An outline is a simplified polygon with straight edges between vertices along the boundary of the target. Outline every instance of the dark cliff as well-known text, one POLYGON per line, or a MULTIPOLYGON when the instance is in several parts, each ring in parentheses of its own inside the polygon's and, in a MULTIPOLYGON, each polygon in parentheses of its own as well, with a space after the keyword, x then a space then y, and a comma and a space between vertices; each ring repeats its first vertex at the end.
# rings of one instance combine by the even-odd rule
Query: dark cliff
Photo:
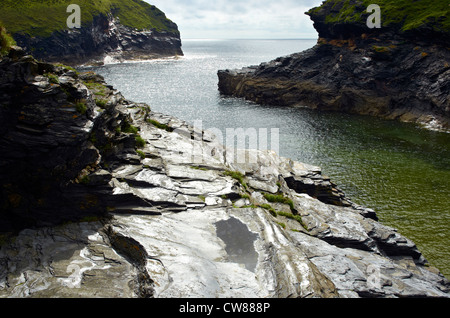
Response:
MULTIPOLYGON (((439 129, 448 129, 450 114, 450 52, 447 46, 450 32, 444 26, 449 17, 443 12, 443 19, 428 20, 415 26, 391 22, 388 15, 381 29, 367 27, 366 22, 369 13, 365 13, 367 6, 361 1, 326 1, 323 5, 308 12, 319 34, 318 44, 308 51, 279 58, 271 62, 239 70, 219 71, 219 89, 223 94, 244 97, 255 102, 272 105, 300 105, 325 110, 332 110, 376 116, 391 119, 423 123, 439 129)), ((394 2, 385 0, 386 5, 394 2)))
POLYGON ((61 62, 72 66, 87 63, 102 63, 107 55, 119 60, 128 59, 147 59, 171 56, 182 56, 180 33, 176 24, 170 20, 158 9, 143 1, 115 0, 99 4, 83 1, 61 1, 46 1, 40 2, 26 1, 19 3, 8 1, 4 4, 0 13, 0 20, 21 47, 38 59, 50 62, 61 62), (81 11, 81 28, 68 28, 67 21, 71 13, 66 11, 69 4, 79 4, 81 11))
MULTIPOLYGON (((0 60, 0 176, 2 183, 0 190, 0 232, 14 232, 23 228, 34 226, 50 225, 95 216, 105 216, 108 204, 114 204, 109 198, 111 190, 108 184, 111 178, 102 168, 111 166, 115 163, 139 158, 136 151, 142 144, 138 131, 132 124, 132 119, 123 110, 128 103, 121 95, 104 82, 101 77, 92 73, 79 74, 70 67, 39 62, 31 56, 27 55, 18 47, 13 47, 8 56, 0 60)), ((140 108, 143 113, 150 111, 146 105, 140 108)))

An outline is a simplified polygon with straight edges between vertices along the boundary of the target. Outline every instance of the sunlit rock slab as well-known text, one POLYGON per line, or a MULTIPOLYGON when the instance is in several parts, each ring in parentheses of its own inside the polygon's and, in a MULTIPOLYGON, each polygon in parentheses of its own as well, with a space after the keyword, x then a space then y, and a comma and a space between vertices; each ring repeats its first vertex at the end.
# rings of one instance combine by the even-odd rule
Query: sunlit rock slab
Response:
POLYGON ((161 217, 125 216, 115 216, 115 220, 127 234, 141 243, 153 259, 148 262, 147 269, 155 283, 155 296, 164 298, 183 297, 243 298, 282 297, 336 296, 333 284, 318 272, 315 266, 295 247, 278 226, 267 219, 271 215, 260 209, 227 209, 223 208, 205 211, 191 211, 175 214, 167 214, 161 217))

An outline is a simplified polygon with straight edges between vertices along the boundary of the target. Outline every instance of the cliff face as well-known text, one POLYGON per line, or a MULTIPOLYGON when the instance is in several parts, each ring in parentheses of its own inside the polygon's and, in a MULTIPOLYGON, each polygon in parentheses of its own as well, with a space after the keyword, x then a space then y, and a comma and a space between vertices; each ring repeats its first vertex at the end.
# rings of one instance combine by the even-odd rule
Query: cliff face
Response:
POLYGON ((320 168, 282 158, 270 151, 244 150, 246 161, 239 161, 209 133, 201 131, 176 118, 153 112, 148 106, 127 101, 98 75, 91 73, 79 74, 67 67, 39 62, 14 47, 8 57, 0 61, 0 177, 2 181, 0 196, 0 297, 214 297, 243 298, 332 297, 449 297, 449 283, 437 270, 429 266, 415 244, 392 229, 377 222, 375 212, 350 202, 330 179, 322 175, 320 168))
POLYGON ((96 191, 104 192, 101 174, 97 179, 101 187, 89 189, 82 185, 87 182, 86 175, 97 168, 99 164, 122 151, 135 153, 136 143, 134 137, 116 133, 122 123, 128 123, 125 115, 116 110, 116 106, 123 100, 119 94, 112 95, 111 91, 101 79, 88 73, 80 77, 72 68, 37 62, 32 56, 28 56, 19 48, 13 48, 9 56, 0 61, 0 147, 1 151, 0 164, 0 175, 2 180, 1 195, 0 232, 14 232, 28 226, 56 224, 89 216, 102 215, 107 207, 96 191))
POLYGON ((312 19, 320 37, 316 46, 309 50, 256 66, 239 70, 219 71, 219 89, 223 94, 243 97, 260 103, 272 105, 299 105, 313 108, 379 116, 384 118, 423 123, 438 129, 448 130, 450 122, 450 52, 447 46, 450 33, 443 27, 435 27, 435 23, 422 24, 410 30, 396 23, 387 23, 380 29, 369 29, 365 23, 368 13, 364 13, 367 7, 360 1, 327 1, 320 7, 308 12, 312 19))
POLYGON ((332 39, 348 39, 358 37, 365 34, 395 38, 401 37, 403 40, 408 39, 412 41, 427 42, 431 44, 438 44, 444 46, 448 46, 450 42, 450 27, 449 8, 447 3, 438 1, 415 1, 413 2, 405 0, 394 1, 390 0, 380 0, 375 3, 380 7, 380 28, 368 28, 367 20, 375 11, 368 11, 369 6, 375 2, 368 0, 327 0, 320 6, 305 13, 310 16, 319 35, 319 38, 332 39))
POLYGON ((132 59, 148 59, 171 56, 183 56, 180 34, 176 24, 166 18, 164 14, 154 7, 142 1, 115 0, 111 2, 110 7, 98 8, 94 4, 81 1, 69 2, 67 4, 63 1, 38 4, 32 2, 26 6, 29 1, 25 1, 22 5, 7 2, 0 15, 0 19, 19 45, 36 58, 50 62, 60 62, 70 65, 77 65, 87 63, 103 63, 105 57, 109 56, 117 60, 132 59), (79 3, 82 9, 81 14, 81 28, 68 29, 66 21, 70 13, 66 13, 66 6, 72 3, 79 3), (22 23, 16 23, 17 15, 23 12, 22 23), (55 22, 48 20, 55 11, 55 22), (133 21, 134 15, 137 21, 133 21))
POLYGON ((179 34, 170 33, 166 31, 159 32, 154 30, 147 30, 141 31, 130 28, 120 24, 120 21, 111 14, 96 16, 91 25, 79 29, 60 31, 54 32, 50 37, 42 38, 18 34, 14 36, 19 45, 33 52, 34 57, 51 62, 60 62, 72 65, 87 63, 96 63, 101 64, 106 56, 119 60, 150 59, 162 57, 179 56, 183 56, 181 41, 179 34))

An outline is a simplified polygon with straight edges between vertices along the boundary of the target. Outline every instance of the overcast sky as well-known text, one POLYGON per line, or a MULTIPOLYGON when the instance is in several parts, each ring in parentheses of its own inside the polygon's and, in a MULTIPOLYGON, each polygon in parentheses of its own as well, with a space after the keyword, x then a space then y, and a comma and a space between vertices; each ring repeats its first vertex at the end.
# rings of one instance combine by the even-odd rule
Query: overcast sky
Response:
POLYGON ((309 17, 304 14, 309 9, 320 5, 324 0, 215 0, 144 0, 164 11, 168 18, 177 23, 183 39, 236 39, 241 38, 246 39, 250 38, 277 39, 304 38, 316 39, 318 36, 309 17))

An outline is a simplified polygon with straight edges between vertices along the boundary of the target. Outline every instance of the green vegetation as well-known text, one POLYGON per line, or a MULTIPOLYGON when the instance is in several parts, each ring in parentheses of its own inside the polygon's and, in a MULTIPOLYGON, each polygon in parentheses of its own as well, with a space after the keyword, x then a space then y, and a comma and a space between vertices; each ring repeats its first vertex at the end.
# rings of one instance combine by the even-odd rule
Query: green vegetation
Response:
POLYGON ((50 83, 55 84, 59 84, 59 79, 57 75, 51 73, 47 73, 43 75, 48 78, 50 83))
POLYGON ((8 54, 12 46, 16 45, 16 43, 10 34, 8 34, 7 29, 3 27, 1 23, 0 24, 0 57, 1 57, 8 54))
POLYGON ((276 217, 278 216, 278 212, 270 205, 268 204, 264 204, 260 206, 260 207, 269 211, 272 216, 276 217))
POLYGON ((261 208, 268 210, 273 217, 283 216, 284 217, 297 221, 304 229, 308 231, 308 227, 306 225, 303 221, 301 216, 297 214, 290 213, 281 211, 276 211, 271 205, 267 204, 260 205, 261 208))
POLYGON ((128 133, 137 135, 139 131, 140 130, 136 127, 132 125, 127 121, 125 121, 122 126, 121 128, 121 132, 126 133, 128 133))
POLYGON ((70 66, 59 63, 55 64, 55 66, 62 68, 66 71, 72 71, 76 73, 78 76, 79 72, 76 69, 70 66))
POLYGON ((377 4, 381 7, 382 23, 382 27, 394 26, 398 26, 400 30, 407 31, 415 29, 426 24, 430 26, 436 31, 450 32, 450 7, 448 1, 428 0, 379 0, 375 1, 371 0, 362 0, 358 1, 352 0, 328 0, 321 6, 310 10, 309 13, 316 14, 325 6, 333 9, 332 13, 327 16, 325 22, 330 24, 339 23, 355 23, 353 22, 365 23, 367 17, 370 13, 366 12, 367 7, 371 4, 377 4))
MULTIPOLYGON (((133 134, 135 138, 137 148, 144 148, 146 144, 146 141, 141 137, 139 133, 139 129, 131 124, 126 120, 122 123, 122 126, 116 128, 116 132, 119 133, 133 134)), ((143 152, 141 155, 138 151, 138 154, 142 157, 143 152)), ((145 153, 143 158, 144 159, 145 157, 145 153)))
POLYGON ((203 171, 208 171, 208 169, 204 167, 194 166, 190 166, 191 169, 203 171))
POLYGON ((87 112, 87 105, 83 102, 77 102, 76 104, 76 108, 77 112, 83 115, 87 112))
POLYGON ((146 121, 151 124, 160 129, 165 130, 169 132, 173 132, 173 129, 171 128, 167 125, 161 123, 155 120, 148 118, 146 121))
POLYGON ((265 193, 264 196, 267 201, 274 203, 280 203, 289 205, 292 211, 296 211, 295 210, 294 204, 292 200, 288 198, 283 195, 279 194, 276 195, 265 193))
POLYGON ((241 173, 236 171, 225 171, 224 174, 225 176, 229 176, 236 180, 246 189, 248 189, 248 187, 244 180, 245 176, 241 173))
POLYGON ((97 106, 103 109, 105 108, 108 102, 108 100, 104 99, 96 99, 95 101, 97 106))
POLYGON ((276 223, 284 229, 286 229, 286 224, 285 223, 277 222, 276 223))
POLYGON ((82 27, 90 24, 96 16, 113 12, 115 17, 119 17, 121 24, 138 30, 151 29, 158 31, 166 31, 178 34, 177 26, 166 17, 164 13, 154 6, 142 0, 23 0, 19 1, 15 0, 2 0, 0 14, 0 19, 12 34, 20 33, 35 36, 48 37, 55 31, 59 31, 67 29, 66 21, 70 14, 66 12, 68 5, 73 4, 78 4, 81 9, 81 17, 82 27))
POLYGON ((380 46, 372 46, 372 50, 378 53, 386 53, 390 52, 390 49, 388 47, 380 46))
POLYGON ((137 152, 137 154, 142 158, 140 159, 145 159, 146 158, 146 154, 142 151, 140 150, 135 151, 137 152))
POLYGON ((93 81, 84 81, 83 83, 85 84, 87 88, 89 88, 94 95, 104 97, 106 96, 107 89, 108 90, 106 86, 100 83, 93 81))
POLYGON ((306 230, 308 230, 307 226, 306 225, 303 221, 301 216, 299 215, 295 215, 291 213, 282 212, 278 212, 278 215, 281 216, 288 217, 286 218, 292 219, 296 221, 306 230))
POLYGON ((136 142, 136 146, 139 148, 144 148, 146 144, 146 142, 140 135, 136 135, 135 138, 136 142))

